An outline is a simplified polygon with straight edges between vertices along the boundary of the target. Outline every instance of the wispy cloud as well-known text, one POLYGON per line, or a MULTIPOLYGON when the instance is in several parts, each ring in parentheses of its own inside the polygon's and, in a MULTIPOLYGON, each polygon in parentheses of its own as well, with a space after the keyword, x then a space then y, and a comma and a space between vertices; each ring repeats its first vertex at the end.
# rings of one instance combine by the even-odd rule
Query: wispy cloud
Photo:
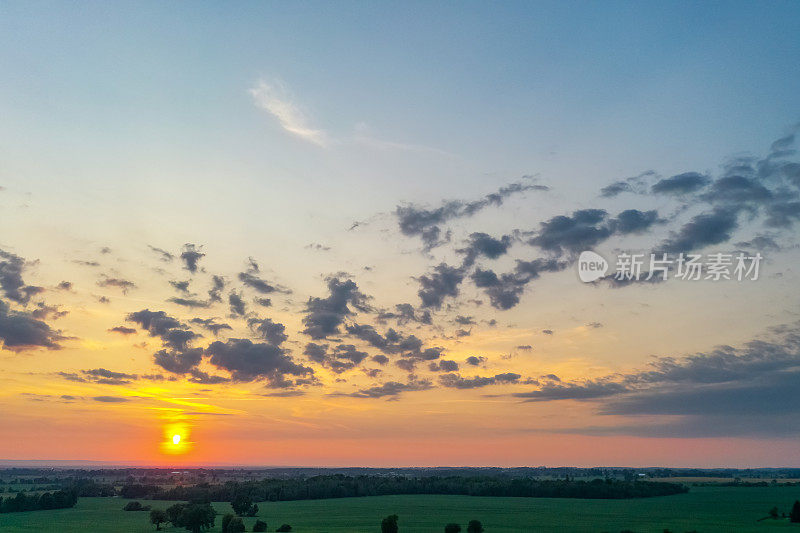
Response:
POLYGON ((292 134, 302 139, 322 147, 327 147, 329 143, 328 135, 323 130, 311 128, 308 123, 308 119, 293 101, 286 88, 279 84, 272 84, 261 79, 249 92, 253 98, 257 107, 265 111, 277 119, 283 129, 292 134))

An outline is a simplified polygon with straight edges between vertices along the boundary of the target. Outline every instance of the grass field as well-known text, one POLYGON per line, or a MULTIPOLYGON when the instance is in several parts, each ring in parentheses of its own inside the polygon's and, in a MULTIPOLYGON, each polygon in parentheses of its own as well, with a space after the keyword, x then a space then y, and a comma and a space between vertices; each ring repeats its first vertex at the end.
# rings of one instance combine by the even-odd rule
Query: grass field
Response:
MULTIPOLYGON (((459 522, 464 529, 470 519, 482 520, 487 533, 548 532, 617 532, 626 529, 637 532, 661 532, 665 529, 678 533, 695 530, 701 533, 730 532, 800 531, 800 525, 789 524, 786 520, 759 521, 773 505, 787 513, 795 499, 800 499, 800 487, 777 487, 759 488, 697 487, 687 494, 635 500, 602 500, 503 498, 456 496, 395 496, 264 503, 259 503, 259 518, 267 522, 271 531, 283 523, 291 524, 297 533, 379 533, 381 517, 395 513, 400 515, 400 533, 442 532, 447 522, 459 522)), ((121 510, 128 500, 113 498, 82 498, 74 509, 7 514, 0 515, 0 530, 4 533, 29 532, 91 532, 95 533, 124 532, 136 533, 154 531, 147 512, 125 512, 121 510)), ((229 503, 214 504, 220 514, 230 512, 229 503)), ((155 508, 165 508, 173 503, 144 501, 155 508)), ((245 518, 248 532, 256 519, 245 518)), ((180 530, 166 527, 167 533, 180 530)), ((219 531, 219 516, 214 531, 219 531)))

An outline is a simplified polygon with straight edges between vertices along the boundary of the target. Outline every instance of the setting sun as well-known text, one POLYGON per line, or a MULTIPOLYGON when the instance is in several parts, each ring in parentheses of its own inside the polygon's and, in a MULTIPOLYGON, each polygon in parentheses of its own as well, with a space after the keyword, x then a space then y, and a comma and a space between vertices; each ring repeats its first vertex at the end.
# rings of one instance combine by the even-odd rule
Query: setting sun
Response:
POLYGON ((179 444, 181 440, 181 436, 179 434, 175 434, 174 436, 173 434, 172 440, 173 444, 177 445, 179 444))

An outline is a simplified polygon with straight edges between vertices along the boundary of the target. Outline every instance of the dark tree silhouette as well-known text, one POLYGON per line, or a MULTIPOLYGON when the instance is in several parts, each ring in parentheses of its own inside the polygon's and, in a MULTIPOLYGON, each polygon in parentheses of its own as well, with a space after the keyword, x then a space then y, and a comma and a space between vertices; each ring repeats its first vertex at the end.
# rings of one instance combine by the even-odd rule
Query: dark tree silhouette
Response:
POLYGON ((459 524, 451 523, 450 523, 445 526, 445 533, 460 533, 461 531, 461 527, 459 524))
POLYGON ((293 531, 291 525, 287 524, 282 524, 281 526, 276 529, 276 532, 285 533, 293 531))
POLYGON ((235 515, 231 514, 226 514, 222 517, 221 524, 221 529, 222 533, 227 533, 229 530, 229 525, 231 521, 235 518, 235 515))
POLYGON ((175 527, 182 527, 194 533, 199 533, 214 526, 216 512, 209 503, 192 503, 188 504, 177 504, 170 507, 166 510, 169 520, 175 527))
POLYGON ((254 506, 252 499, 250 496, 244 493, 240 493, 235 496, 231 502, 231 505, 234 511, 237 516, 254 516, 257 511, 257 506, 254 506))
POLYGON ((398 523, 399 518, 398 515, 390 515, 383 519, 381 525, 381 533, 398 533, 399 530, 398 523))
POLYGON ((268 527, 266 522, 259 520, 257 520, 254 525, 252 531, 255 532, 266 532, 268 527))
POLYGON ((467 533, 484 533, 484 529, 481 522, 477 520, 471 520, 468 524, 467 529, 467 533))
POLYGON ((156 525, 156 530, 158 531, 161 529, 160 526, 163 523, 167 522, 167 514, 164 510, 156 509, 150 512, 150 522, 156 525))
POLYGON ((800 523, 800 501, 796 500, 794 503, 790 513, 790 522, 795 523, 800 523))

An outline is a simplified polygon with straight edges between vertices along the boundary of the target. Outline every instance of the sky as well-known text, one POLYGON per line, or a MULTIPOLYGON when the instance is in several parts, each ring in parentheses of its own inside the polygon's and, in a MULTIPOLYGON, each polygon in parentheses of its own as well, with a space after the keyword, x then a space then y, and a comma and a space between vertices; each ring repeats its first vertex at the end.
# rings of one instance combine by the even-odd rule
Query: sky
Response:
POLYGON ((0 461, 49 460, 154 465, 418 466, 422 465, 800 466, 800 299, 799 245, 800 6, 795 2, 608 2, 198 3, 3 2, 0 13, 0 461), (580 277, 582 251, 599 253, 608 268, 588 283, 580 277), (625 270, 625 257, 642 259, 642 276, 625 270), (700 280, 686 275, 682 261, 695 257, 700 280), (670 261, 664 272, 650 258, 670 261))

